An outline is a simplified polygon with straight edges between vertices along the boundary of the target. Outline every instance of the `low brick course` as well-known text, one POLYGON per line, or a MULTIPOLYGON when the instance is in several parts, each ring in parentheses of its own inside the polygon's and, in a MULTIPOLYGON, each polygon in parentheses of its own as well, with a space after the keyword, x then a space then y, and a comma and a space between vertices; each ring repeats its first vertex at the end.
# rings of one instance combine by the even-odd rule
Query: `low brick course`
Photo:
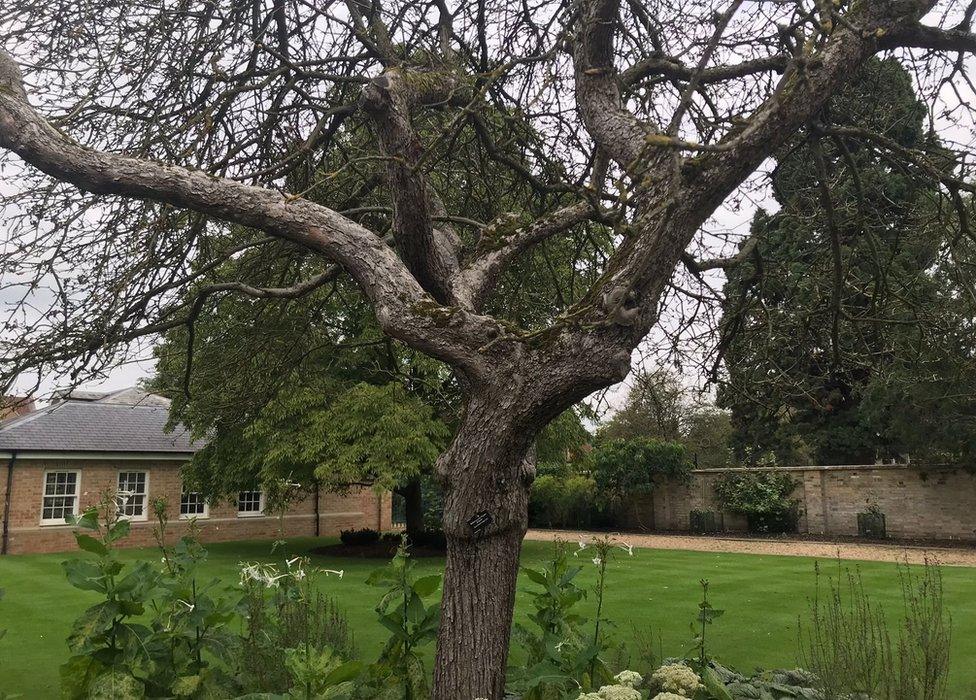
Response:
MULTIPOLYGON (((799 533, 819 535, 852 536, 858 535, 857 514, 866 510, 869 504, 876 504, 885 515, 888 537, 908 539, 976 541, 976 476, 964 469, 905 465, 854 465, 850 466, 819 466, 783 468, 799 481, 793 496, 800 501, 799 533)), ((626 526, 648 530, 688 531, 691 510, 721 511, 714 494, 715 483, 731 469, 694 470, 690 484, 668 481, 659 483, 652 494, 634 499, 622 515, 626 526)), ((746 531, 746 518, 723 512, 724 529, 731 532, 746 531)))
MULTIPOLYGON (((165 497, 169 503, 170 537, 175 540, 185 531, 187 521, 178 519, 182 484, 179 460, 103 459, 18 459, 13 468, 10 491, 7 540, 8 554, 65 551, 75 548, 71 526, 41 524, 41 509, 45 472, 51 470, 79 470, 79 512, 99 502, 103 495, 116 492, 119 471, 148 471, 148 498, 165 497)), ((239 516, 236 504, 225 502, 210 505, 208 516, 197 520, 203 542, 212 542, 245 539, 268 539, 283 536, 314 536, 316 532, 315 501, 313 493, 295 503, 281 519, 271 514, 260 516, 239 516)), ((323 491, 319 493, 319 535, 334 535, 344 529, 372 528, 384 530, 392 529, 391 495, 367 489, 354 489, 344 496, 323 491)), ((133 521, 131 535, 122 542, 123 546, 145 546, 153 543, 153 521, 150 513, 147 521, 133 521)), ((0 470, 0 507, 6 500, 6 468, 0 470)))

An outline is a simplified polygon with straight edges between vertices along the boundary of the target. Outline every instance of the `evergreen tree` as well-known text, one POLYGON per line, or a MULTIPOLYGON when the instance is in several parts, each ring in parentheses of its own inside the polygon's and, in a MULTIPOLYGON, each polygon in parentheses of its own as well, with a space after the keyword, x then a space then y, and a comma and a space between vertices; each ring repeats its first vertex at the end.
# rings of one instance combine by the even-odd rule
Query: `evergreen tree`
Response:
POLYGON ((771 451, 781 462, 861 463, 911 454, 941 460, 960 457, 973 433, 974 398, 960 388, 974 386, 971 296, 967 301, 948 253, 962 254, 958 244, 950 251, 951 225, 936 207, 937 184, 912 177, 869 146, 817 135, 823 124, 857 125, 881 133, 906 148, 936 147, 924 125, 926 110, 914 93, 909 75, 895 60, 867 62, 850 86, 831 101, 810 130, 777 153, 773 183, 779 212, 758 212, 751 228, 758 243, 750 262, 728 272, 722 344, 728 376, 719 394, 720 404, 732 410, 734 449, 740 459, 756 459, 771 451))

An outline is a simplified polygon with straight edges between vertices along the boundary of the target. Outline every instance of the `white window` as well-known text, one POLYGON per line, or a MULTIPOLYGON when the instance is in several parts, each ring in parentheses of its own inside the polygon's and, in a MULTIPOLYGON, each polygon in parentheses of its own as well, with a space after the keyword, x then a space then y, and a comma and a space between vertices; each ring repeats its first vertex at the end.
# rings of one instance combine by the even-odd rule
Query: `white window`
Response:
POLYGON ((44 474, 44 486, 42 502, 42 512, 41 523, 64 525, 66 516, 79 514, 78 503, 80 471, 49 471, 44 474))
POLYGON ((180 519, 201 518, 208 518, 208 505, 202 494, 198 492, 184 490, 181 495, 180 506, 180 519))
POLYGON ((258 516, 263 515, 264 509, 264 495, 262 491, 256 490, 252 491, 240 491, 238 498, 238 517, 258 516))
POLYGON ((118 516, 137 521, 147 519, 148 472, 143 471, 121 471, 118 475, 118 489, 119 497, 117 501, 118 516))

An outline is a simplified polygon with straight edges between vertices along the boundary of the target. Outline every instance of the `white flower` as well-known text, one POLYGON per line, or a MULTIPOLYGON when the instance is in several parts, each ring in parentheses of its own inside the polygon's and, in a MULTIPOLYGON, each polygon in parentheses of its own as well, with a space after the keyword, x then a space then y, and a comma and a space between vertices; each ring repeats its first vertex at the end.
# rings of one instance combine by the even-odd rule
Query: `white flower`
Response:
POLYGON ((635 688, 643 682, 643 677, 637 672, 628 670, 624 670, 617 674, 614 679, 618 684, 632 688, 635 688))
POLYGON ((187 608, 187 612, 191 612, 195 609, 195 605, 181 599, 177 599, 179 600, 177 602, 183 605, 187 608))
POLYGON ((602 563, 602 559, 598 556, 592 559, 593 564, 597 566, 598 568, 602 563))
POLYGON ((651 676, 651 685, 664 693, 671 693, 688 698, 692 697, 702 685, 699 676, 690 668, 681 664, 670 664, 659 667, 651 676))
POLYGON ((622 685, 606 685, 601 687, 597 693, 597 697, 601 700, 641 700, 641 696, 640 692, 632 688, 622 685))
POLYGON ((582 693, 576 700, 601 700, 601 696, 597 693, 582 693))
POLYGON ((622 550, 626 551, 629 556, 633 556, 633 552, 634 546, 626 543, 619 543, 617 546, 621 548, 622 550))
POLYGON ((663 692, 654 696, 651 700, 688 700, 684 696, 673 693, 667 692, 663 692))
POLYGON ((344 575, 344 570, 336 570, 322 569, 321 571, 327 575, 327 576, 332 574, 337 575, 341 579, 344 575))

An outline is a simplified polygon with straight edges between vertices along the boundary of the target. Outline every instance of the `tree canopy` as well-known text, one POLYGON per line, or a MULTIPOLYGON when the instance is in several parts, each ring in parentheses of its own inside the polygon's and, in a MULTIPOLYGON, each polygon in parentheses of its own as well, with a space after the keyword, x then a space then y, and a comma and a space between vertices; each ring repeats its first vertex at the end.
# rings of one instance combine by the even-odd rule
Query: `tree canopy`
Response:
MULTIPOLYGON (((777 155, 773 183, 779 212, 758 212, 751 228, 757 244, 747 262, 729 271, 723 332, 728 380, 720 394, 721 403, 732 410, 737 456, 750 460, 770 451, 787 463, 862 463, 907 456, 956 461, 971 457, 976 437, 976 371, 974 345, 971 247, 959 240, 953 212, 941 209, 939 184, 916 179, 886 156, 843 135, 821 138, 815 134, 788 142, 777 155)), ((884 134, 901 148, 939 151, 941 145, 925 124, 926 108, 917 96, 908 73, 896 60, 866 62, 848 87, 829 102, 822 120, 852 124, 884 134)))
POLYGON ((917 182, 936 183, 942 207, 957 212, 960 238, 972 239, 964 197, 975 191, 965 147, 973 140, 970 70, 976 3, 941 0, 802 2, 561 0, 450 2, 258 0, 226 3, 198 0, 167 3, 8 0, 0 9, 0 146, 5 152, 7 235, 0 257, 5 300, 3 384, 64 374, 74 383, 123 363, 136 343, 182 327, 189 333, 211 296, 243 296, 256 305, 319 293, 338 276, 358 289, 383 334, 450 367, 463 400, 453 438, 434 466, 445 493, 444 524, 448 545, 434 681, 434 698, 502 698, 518 563, 534 466, 525 458, 542 428, 591 393, 623 380, 634 350, 658 324, 661 305, 678 296, 693 306, 710 302, 708 273, 738 265, 749 255, 731 255, 730 236, 711 237, 715 212, 745 202, 766 162, 798 139, 839 139, 882 154, 917 182), (944 130, 946 117, 964 126, 958 141, 925 139, 907 148, 884 132, 830 118, 829 103, 874 55, 889 54, 908 67, 929 106, 931 128, 944 130), (523 300, 547 260, 535 255, 558 238, 568 242, 561 263, 574 273, 547 305, 511 303, 501 291, 509 284, 523 300), (252 284, 245 274, 210 284, 206 273, 253 252, 293 260, 289 273, 252 284), (360 170, 367 192, 351 198, 339 174, 360 170), (457 209, 469 195, 489 202, 478 220, 457 209), (520 199, 491 198, 517 188, 531 194, 531 206, 520 199))

